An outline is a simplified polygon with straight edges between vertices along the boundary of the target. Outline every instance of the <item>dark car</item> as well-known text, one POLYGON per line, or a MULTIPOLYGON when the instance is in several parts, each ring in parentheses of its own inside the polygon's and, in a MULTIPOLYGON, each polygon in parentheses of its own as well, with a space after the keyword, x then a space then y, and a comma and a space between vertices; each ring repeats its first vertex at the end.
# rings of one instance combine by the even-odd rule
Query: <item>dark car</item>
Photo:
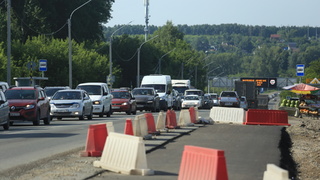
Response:
POLYGON ((115 112, 126 112, 127 115, 130 115, 131 113, 135 115, 136 114, 137 106, 135 98, 132 95, 128 90, 124 89, 115 89, 111 91, 112 96, 113 94, 112 105, 112 111, 115 112))
POLYGON ((12 87, 8 89, 5 93, 5 95, 9 103, 10 111, 10 120, 12 124, 16 120, 32 121, 34 125, 39 125, 41 119, 46 125, 50 124, 50 107, 49 100, 42 87, 37 86, 32 87, 12 87))
POLYGON ((154 88, 148 87, 143 87, 139 88, 135 88, 132 90, 132 94, 134 97, 136 101, 137 105, 137 110, 143 111, 141 110, 143 110, 155 112, 156 110, 156 112, 160 111, 160 99, 154 88))
POLYGON ((4 129, 4 130, 8 130, 10 125, 9 114, 9 105, 7 100, 3 92, 2 91, 1 89, 0 92, 0 125, 2 125, 4 129))
POLYGON ((203 102, 204 100, 202 108, 207 109, 211 109, 213 106, 213 101, 210 95, 206 94, 203 96, 203 102))
POLYGON ((70 89, 70 87, 68 86, 48 86, 44 88, 44 90, 48 98, 51 99, 51 98, 57 91, 66 89, 70 89))

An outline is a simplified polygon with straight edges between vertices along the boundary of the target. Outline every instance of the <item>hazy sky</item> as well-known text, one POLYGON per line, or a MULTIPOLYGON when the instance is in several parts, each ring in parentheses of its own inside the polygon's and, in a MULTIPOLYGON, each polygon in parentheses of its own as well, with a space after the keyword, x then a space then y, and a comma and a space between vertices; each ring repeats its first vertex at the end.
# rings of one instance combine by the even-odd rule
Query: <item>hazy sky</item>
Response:
MULTIPOLYGON (((191 25, 202 24, 217 24, 215 25, 230 23, 234 23, 246 25, 287 26, 320 26, 320 0, 218 0, 149 0, 149 25, 163 26, 168 21, 172 21, 174 25, 183 24, 191 25)), ((112 6, 112 10, 111 14, 113 18, 105 25, 110 26, 126 24, 133 20, 132 25, 145 25, 145 11, 144 0, 115 0, 115 2, 112 6)))

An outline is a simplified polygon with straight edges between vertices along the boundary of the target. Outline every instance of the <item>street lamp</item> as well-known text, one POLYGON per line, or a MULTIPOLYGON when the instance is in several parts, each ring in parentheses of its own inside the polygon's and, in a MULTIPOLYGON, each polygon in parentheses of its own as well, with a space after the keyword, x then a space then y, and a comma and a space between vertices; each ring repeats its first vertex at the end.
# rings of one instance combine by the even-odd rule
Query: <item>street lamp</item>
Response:
POLYGON ((92 1, 90 0, 89 0, 83 4, 75 9, 76 10, 73 10, 67 22, 68 22, 68 33, 69 49, 69 87, 72 88, 72 49, 71 32, 71 19, 74 12, 82 7, 88 3, 92 1))
POLYGON ((175 48, 171 50, 162 56, 159 60, 159 74, 161 74, 161 59, 165 56, 171 52, 175 50, 175 48))
POLYGON ((112 45, 113 35, 118 31, 124 27, 132 22, 131 20, 128 24, 122 26, 113 32, 110 37, 110 41, 109 52, 109 65, 110 63, 109 70, 109 78, 108 78, 110 82, 110 88, 112 88, 112 83, 113 83, 111 79, 112 79, 112 45))
POLYGON ((8 0, 7 3, 7 82, 10 86, 11 84, 11 0, 8 0))
POLYGON ((209 81, 210 77, 209 79, 209 74, 217 69, 221 68, 221 66, 219 66, 215 68, 214 69, 209 71, 208 73, 207 71, 207 91, 209 94, 210 89, 209 85, 209 81))
POLYGON ((137 87, 139 87, 140 83, 140 50, 143 45, 148 42, 152 40, 157 37, 159 36, 157 35, 152 38, 142 43, 137 50, 138 51, 137 60, 137 87))

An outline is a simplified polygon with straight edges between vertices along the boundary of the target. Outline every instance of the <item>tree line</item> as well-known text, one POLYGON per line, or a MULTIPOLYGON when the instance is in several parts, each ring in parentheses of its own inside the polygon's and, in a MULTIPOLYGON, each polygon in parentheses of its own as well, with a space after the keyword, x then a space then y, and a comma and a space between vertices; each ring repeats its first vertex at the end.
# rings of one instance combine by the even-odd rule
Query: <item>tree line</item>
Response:
MULTIPOLYGON (((209 77, 225 76, 234 77, 295 77, 296 64, 306 64, 306 78, 312 78, 319 77, 320 51, 316 27, 293 27, 253 26, 234 24, 208 25, 175 25, 169 21, 162 27, 149 26, 149 38, 156 37, 143 45, 140 50, 140 76, 158 73, 171 75, 175 79, 191 79, 192 85, 204 90, 209 77), (275 39, 269 38, 271 34, 279 34, 281 38, 275 39), (289 47, 289 44, 295 44, 295 47, 289 47)), ((135 87, 137 79, 137 57, 138 49, 144 42, 144 25, 118 25, 111 27, 101 25, 110 19, 113 0, 96 0, 89 3, 78 10, 72 15, 73 86, 81 82, 96 81, 106 81, 109 74, 110 59, 109 55, 109 42, 111 34, 123 26, 113 37, 112 44, 112 64, 115 81, 112 87, 135 87)), ((31 71, 27 67, 27 63, 31 61, 37 62, 41 59, 48 59, 48 70, 45 74, 49 81, 42 82, 41 86, 68 85, 68 39, 67 20, 75 9, 87 1, 84 0, 70 1, 53 0, 47 3, 37 0, 25 1, 12 1, 12 60, 11 69, 13 77, 41 76, 41 71, 31 71)), ((1 1, 0 6, 0 80, 6 81, 7 48, 6 1, 1 1)))

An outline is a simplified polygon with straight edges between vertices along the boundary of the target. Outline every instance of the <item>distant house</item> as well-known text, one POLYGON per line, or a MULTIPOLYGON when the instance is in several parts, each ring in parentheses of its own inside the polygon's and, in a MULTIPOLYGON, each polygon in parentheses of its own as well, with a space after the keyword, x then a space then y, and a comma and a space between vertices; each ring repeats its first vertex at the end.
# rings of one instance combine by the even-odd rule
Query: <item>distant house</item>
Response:
POLYGON ((297 43, 293 42, 289 42, 288 44, 287 42, 287 50, 295 51, 299 51, 299 48, 297 47, 297 43))
POLYGON ((276 41, 280 40, 281 36, 282 35, 276 34, 271 34, 270 36, 270 40, 278 40, 276 41))

